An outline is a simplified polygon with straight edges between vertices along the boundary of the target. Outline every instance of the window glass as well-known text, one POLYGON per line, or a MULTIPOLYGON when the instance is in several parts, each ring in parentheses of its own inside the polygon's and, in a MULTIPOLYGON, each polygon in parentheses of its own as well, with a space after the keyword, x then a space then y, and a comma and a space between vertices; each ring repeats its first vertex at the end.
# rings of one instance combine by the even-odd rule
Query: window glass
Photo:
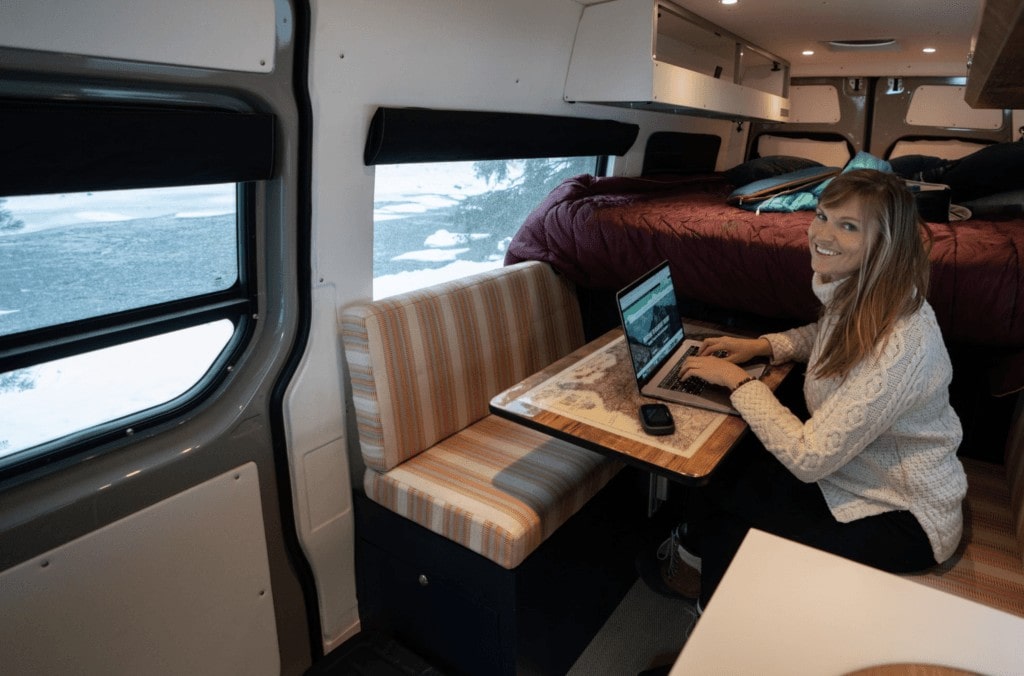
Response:
POLYGON ((238 280, 236 205, 235 184, 229 184, 0 198, 0 336, 228 289, 238 280))
MULTIPOLYGON (((75 336, 75 321, 197 297, 234 287, 239 280, 238 190, 236 184, 213 185, 0 198, 0 337, 67 323, 67 336, 75 336)), ((149 337, 0 373, 0 465, 25 449, 163 404, 183 394, 200 381, 229 342, 237 327, 229 318, 149 337)))
POLYGON ((373 297, 377 299, 502 266, 508 244, 529 213, 555 187, 565 178, 596 171, 597 157, 577 157, 387 165, 376 165, 374 208, 374 274, 373 297))
POLYGON ((201 379, 233 335, 234 325, 228 319, 215 322, 0 374, 0 459, 36 445, 168 402, 186 392, 201 379))

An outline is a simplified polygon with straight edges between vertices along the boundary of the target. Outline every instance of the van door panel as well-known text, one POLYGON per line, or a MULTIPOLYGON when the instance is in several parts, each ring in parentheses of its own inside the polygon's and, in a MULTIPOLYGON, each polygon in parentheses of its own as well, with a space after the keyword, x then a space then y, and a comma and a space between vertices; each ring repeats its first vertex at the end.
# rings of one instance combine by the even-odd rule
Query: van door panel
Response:
POLYGON ((241 673, 256 675, 279 673, 278 643, 256 464, 249 462, 42 554, 0 573, 5 611, 0 616, 0 663, 6 673, 23 674, 69 673, 107 674, 115 664, 119 673, 181 675, 241 673))

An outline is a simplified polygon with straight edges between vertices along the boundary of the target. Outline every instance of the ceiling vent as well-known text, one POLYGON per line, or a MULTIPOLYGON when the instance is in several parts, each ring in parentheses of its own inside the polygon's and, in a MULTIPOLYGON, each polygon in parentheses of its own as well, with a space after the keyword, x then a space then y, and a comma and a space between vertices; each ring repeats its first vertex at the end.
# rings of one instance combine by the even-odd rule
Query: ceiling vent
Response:
POLYGON ((900 46, 896 40, 892 38, 877 38, 875 39, 841 40, 835 40, 825 41, 824 44, 832 51, 896 51, 900 50, 900 46))

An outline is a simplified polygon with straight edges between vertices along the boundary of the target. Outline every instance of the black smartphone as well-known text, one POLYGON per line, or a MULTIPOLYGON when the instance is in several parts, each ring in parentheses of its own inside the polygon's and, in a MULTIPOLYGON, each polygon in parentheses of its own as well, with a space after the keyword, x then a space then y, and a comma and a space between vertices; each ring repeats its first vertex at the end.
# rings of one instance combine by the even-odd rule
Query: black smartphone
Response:
POLYGON ((640 408, 640 418, 643 428, 648 434, 655 435, 665 435, 673 433, 675 428, 673 419, 671 413, 665 404, 654 403, 652 404, 643 404, 640 408))

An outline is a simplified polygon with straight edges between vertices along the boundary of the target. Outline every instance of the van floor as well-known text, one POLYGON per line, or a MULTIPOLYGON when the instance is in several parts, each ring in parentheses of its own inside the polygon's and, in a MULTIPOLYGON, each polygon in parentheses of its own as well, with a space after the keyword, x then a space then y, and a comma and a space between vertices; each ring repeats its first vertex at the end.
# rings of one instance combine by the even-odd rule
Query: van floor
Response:
MULTIPOLYGON (((618 607, 565 676, 620 676, 638 673, 649 668, 673 663, 695 623, 695 611, 692 603, 658 595, 638 579, 618 607)), ((319 662, 306 676, 443 676, 441 672, 393 639, 376 632, 362 632, 345 643, 319 662)))
MULTIPOLYGON (((653 591, 642 580, 637 579, 582 653, 564 676, 617 676, 636 674, 649 668, 672 663, 688 637, 696 618, 695 605, 681 599, 664 597, 653 591)), ((449 676, 391 636, 368 629, 353 637, 324 657, 305 676, 449 676)), ((651 556, 683 511, 687 491, 669 484, 667 499, 650 518, 649 541, 641 548, 651 556)), ((521 674, 518 676, 563 676, 542 674, 521 674)))
POLYGON ((635 674, 653 667, 673 664, 696 622, 696 610, 693 603, 681 599, 664 597, 651 590, 644 582, 638 580, 568 672, 566 676, 619 676, 635 674))
POLYGON ((306 672, 306 676, 441 676, 442 673, 431 666, 424 660, 391 638, 377 632, 367 631, 358 634, 334 650, 306 672))

